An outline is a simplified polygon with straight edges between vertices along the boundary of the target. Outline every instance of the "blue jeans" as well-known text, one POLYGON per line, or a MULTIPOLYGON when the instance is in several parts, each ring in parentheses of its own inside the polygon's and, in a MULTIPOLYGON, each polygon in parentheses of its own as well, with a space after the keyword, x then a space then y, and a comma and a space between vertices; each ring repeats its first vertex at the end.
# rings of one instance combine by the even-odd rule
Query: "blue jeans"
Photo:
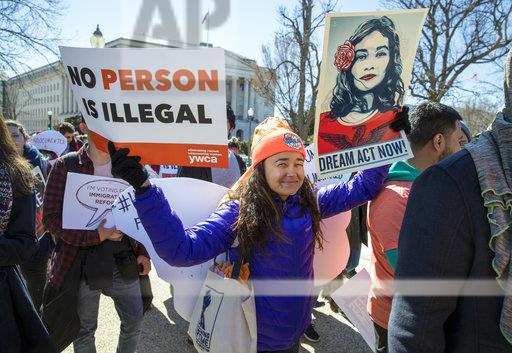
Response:
POLYGON ((139 280, 134 281, 130 283, 125 283, 116 268, 113 275, 113 287, 101 290, 91 290, 85 281, 81 281, 78 296, 78 306, 77 310, 81 326, 77 339, 73 343, 75 353, 96 353, 95 340, 95 332, 97 328, 97 323, 99 307, 99 302, 101 293, 112 298, 121 321, 120 334, 116 353, 135 353, 140 334, 143 316, 143 310, 139 280))

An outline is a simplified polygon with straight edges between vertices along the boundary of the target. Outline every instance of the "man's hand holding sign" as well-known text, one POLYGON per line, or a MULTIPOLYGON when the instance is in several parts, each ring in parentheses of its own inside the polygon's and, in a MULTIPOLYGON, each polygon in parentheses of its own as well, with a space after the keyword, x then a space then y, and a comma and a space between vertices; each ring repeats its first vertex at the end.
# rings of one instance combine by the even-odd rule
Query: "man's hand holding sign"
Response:
POLYGON ((119 148, 128 147, 134 155, 141 156, 142 164, 166 164, 214 167, 227 167, 227 145, 224 132, 226 127, 224 52, 220 49, 181 50, 167 49, 107 49, 100 51, 89 49, 60 47, 71 87, 89 128, 89 133, 100 150, 107 151, 107 140, 113 141, 119 148), (202 60, 207 53, 209 60, 202 60))
POLYGON ((103 219, 97 229, 99 235, 100 241, 101 242, 105 241, 106 240, 119 241, 123 238, 123 233, 115 228, 115 227, 110 228, 106 228, 104 224, 108 221, 105 219, 103 219))

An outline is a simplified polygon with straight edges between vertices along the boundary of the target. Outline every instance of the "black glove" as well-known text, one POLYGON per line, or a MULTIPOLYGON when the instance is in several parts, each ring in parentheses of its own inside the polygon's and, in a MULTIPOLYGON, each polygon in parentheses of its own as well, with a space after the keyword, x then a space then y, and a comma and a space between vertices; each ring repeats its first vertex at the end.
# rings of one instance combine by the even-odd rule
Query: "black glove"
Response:
POLYGON ((411 125, 409 119, 408 110, 409 112, 409 107, 407 106, 403 106, 400 112, 397 112, 396 117, 391 123, 390 126, 393 130, 397 131, 404 130, 405 134, 409 134, 411 130, 411 125))
POLYGON ((123 148, 116 150, 115 146, 110 140, 108 143, 108 149, 111 157, 112 171, 112 175, 116 178, 123 179, 133 186, 136 191, 140 189, 143 183, 148 179, 149 175, 145 168, 140 163, 141 158, 138 156, 128 156, 130 150, 127 148, 123 148))

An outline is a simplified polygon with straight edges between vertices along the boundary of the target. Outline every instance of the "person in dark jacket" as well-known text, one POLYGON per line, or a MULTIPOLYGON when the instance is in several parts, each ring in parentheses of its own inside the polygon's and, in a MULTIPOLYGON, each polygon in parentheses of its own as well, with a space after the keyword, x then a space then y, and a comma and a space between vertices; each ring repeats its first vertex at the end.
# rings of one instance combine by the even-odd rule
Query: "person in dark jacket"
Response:
MULTIPOLYGON (((112 177, 110 156, 96 147, 92 139, 76 153, 70 153, 56 160, 48 179, 44 201, 43 223, 56 238, 56 247, 51 257, 42 310, 43 318, 54 341, 61 347, 72 338, 74 353, 96 352, 95 342, 100 298, 102 294, 112 297, 121 322, 117 353, 132 353, 136 351, 143 320, 143 303, 139 275, 147 275, 151 269, 150 257, 143 245, 128 237, 114 227, 109 229, 105 227, 105 219, 100 223, 96 230, 76 230, 63 228, 63 214, 65 190, 68 173, 73 172, 88 175, 112 177), (75 334, 63 334, 68 324, 59 317, 55 317, 52 303, 59 300, 71 285, 75 294, 75 302, 66 301, 61 310, 71 313, 75 313, 79 320, 79 330, 75 334)), ((82 122, 81 127, 83 131, 87 131, 86 125, 82 122)))
POLYGON ((5 122, 9 131, 9 133, 19 153, 28 160, 33 167, 39 167, 44 176, 46 176, 48 162, 45 159, 43 155, 36 147, 32 145, 28 142, 30 138, 26 132, 24 126, 20 123, 16 121, 12 120, 6 120, 5 122))
POLYGON ((396 280, 446 280, 441 284, 430 284, 424 287, 427 292, 424 296, 410 296, 411 288, 403 282, 397 285, 397 291, 392 304, 388 340, 390 353, 461 353, 498 353, 512 352, 512 300, 510 296, 512 285, 510 255, 512 251, 511 209, 512 199, 512 49, 507 58, 505 89, 505 108, 497 116, 489 130, 481 134, 477 141, 467 144, 463 150, 425 171, 415 182, 412 188, 400 234, 396 274, 396 280))
POLYGON ((217 210, 205 221, 185 230, 179 218, 170 207, 160 188, 150 185, 146 173, 135 156, 128 156, 129 149, 116 150, 113 144, 109 143, 114 175, 127 181, 135 188, 136 198, 134 203, 141 221, 147 231, 159 256, 168 263, 175 266, 190 266, 201 263, 229 250, 237 238, 242 258, 248 259, 252 280, 302 280, 304 284, 300 296, 295 291, 288 296, 269 296, 262 293, 265 289, 264 281, 253 281, 255 295, 257 324, 257 348, 259 352, 298 352, 302 335, 310 323, 314 299, 313 282, 313 256, 315 243, 321 245, 322 239, 320 228, 320 220, 352 208, 371 199, 378 193, 388 170, 386 166, 360 172, 349 182, 332 185, 316 190, 304 176, 305 149, 301 138, 291 131, 287 123, 278 118, 268 118, 256 127, 252 155, 253 164, 228 193, 217 210))
POLYGON ((66 139, 68 144, 66 149, 63 153, 63 155, 69 152, 78 152, 84 144, 82 141, 78 139, 76 135, 75 128, 71 123, 67 122, 63 122, 58 126, 58 130, 66 139))
MULTIPOLYGON (((53 246, 53 242, 50 235, 45 229, 42 223, 42 209, 40 204, 36 211, 36 235, 39 239, 39 247, 37 253, 20 265, 23 276, 25 278, 31 297, 36 308, 39 311, 42 304, 43 293, 47 277, 48 260, 53 246)), ((37 148, 28 142, 29 138, 23 125, 16 121, 11 120, 7 120, 6 124, 12 139, 19 153, 30 163, 33 168, 39 167, 41 171, 43 178, 47 177, 48 161, 37 148)))
POLYGON ((368 296, 367 309, 374 327, 375 341, 375 353, 388 353, 387 335, 389 318, 392 302, 394 270, 396 266, 397 247, 400 229, 407 204, 408 198, 412 184, 422 171, 460 150, 462 140, 465 136, 461 129, 462 118, 455 109, 437 102, 426 101, 421 103, 412 110, 411 117, 412 131, 407 135, 414 157, 410 159, 393 163, 380 193, 368 205, 368 226, 372 253, 369 271, 372 279, 372 285, 368 296))
MULTIPOLYGON (((240 143, 238 138, 236 137, 232 137, 232 138, 228 140, 228 148, 230 151, 234 153, 238 163, 241 174, 245 173, 245 172, 247 168, 246 164, 244 160, 240 155, 240 143)), ((231 129, 229 130, 228 137, 235 127, 236 126, 233 119, 233 124, 231 125, 231 129)))
POLYGON ((31 171, 29 164, 19 155, 13 142, 9 136, 8 130, 4 121, 0 118, 0 352, 13 353, 30 353, 40 352, 47 353, 56 352, 45 328, 31 300, 19 269, 18 265, 31 257, 37 250, 37 241, 35 235, 35 201, 31 171))
POLYGON ((460 146, 463 147, 469 142, 471 142, 472 138, 471 132, 468 126, 462 121, 461 122, 461 128, 463 133, 463 137, 462 138, 460 141, 460 146))

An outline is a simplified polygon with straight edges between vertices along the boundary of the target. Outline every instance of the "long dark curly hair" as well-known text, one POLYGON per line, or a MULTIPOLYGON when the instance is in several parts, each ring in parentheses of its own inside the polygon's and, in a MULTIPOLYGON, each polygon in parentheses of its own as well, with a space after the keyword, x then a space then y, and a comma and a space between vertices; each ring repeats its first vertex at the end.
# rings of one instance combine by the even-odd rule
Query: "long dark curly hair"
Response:
MULTIPOLYGON (((254 253, 255 248, 265 245, 268 241, 273 240, 285 242, 291 242, 282 234, 281 224, 283 216, 281 209, 276 204, 276 199, 280 197, 270 189, 265 177, 263 162, 257 165, 247 182, 234 191, 229 195, 229 199, 239 201, 239 215, 237 221, 234 226, 234 230, 237 234, 240 246, 242 256, 247 257, 254 253), (276 239, 268 239, 268 236, 274 236, 275 234, 276 239)), ((320 249, 322 248, 323 235, 320 226, 321 218, 313 186, 306 177, 303 184, 298 192, 303 213, 309 212, 311 216, 312 228, 315 242, 320 249)))
POLYGON ((30 193, 33 189, 33 180, 31 172, 31 167, 24 157, 19 154, 13 141, 10 135, 6 124, 3 118, 0 117, 0 166, 4 166, 8 171, 12 184, 13 196, 17 196, 30 193))
POLYGON ((330 111, 329 118, 334 120, 339 117, 343 117, 352 111, 366 112, 374 108, 381 112, 387 111, 394 106, 403 104, 404 90, 404 84, 401 78, 402 68, 402 62, 400 52, 400 41, 393 22, 388 16, 381 16, 383 17, 370 19, 360 25, 349 40, 354 47, 366 37, 377 30, 380 33, 389 40, 389 46, 390 58, 384 79, 379 85, 372 90, 374 94, 373 107, 368 107, 367 101, 364 98, 365 92, 362 92, 355 87, 354 78, 351 71, 356 59, 352 63, 349 69, 338 73, 336 84, 333 90, 333 97, 330 104, 330 111))

